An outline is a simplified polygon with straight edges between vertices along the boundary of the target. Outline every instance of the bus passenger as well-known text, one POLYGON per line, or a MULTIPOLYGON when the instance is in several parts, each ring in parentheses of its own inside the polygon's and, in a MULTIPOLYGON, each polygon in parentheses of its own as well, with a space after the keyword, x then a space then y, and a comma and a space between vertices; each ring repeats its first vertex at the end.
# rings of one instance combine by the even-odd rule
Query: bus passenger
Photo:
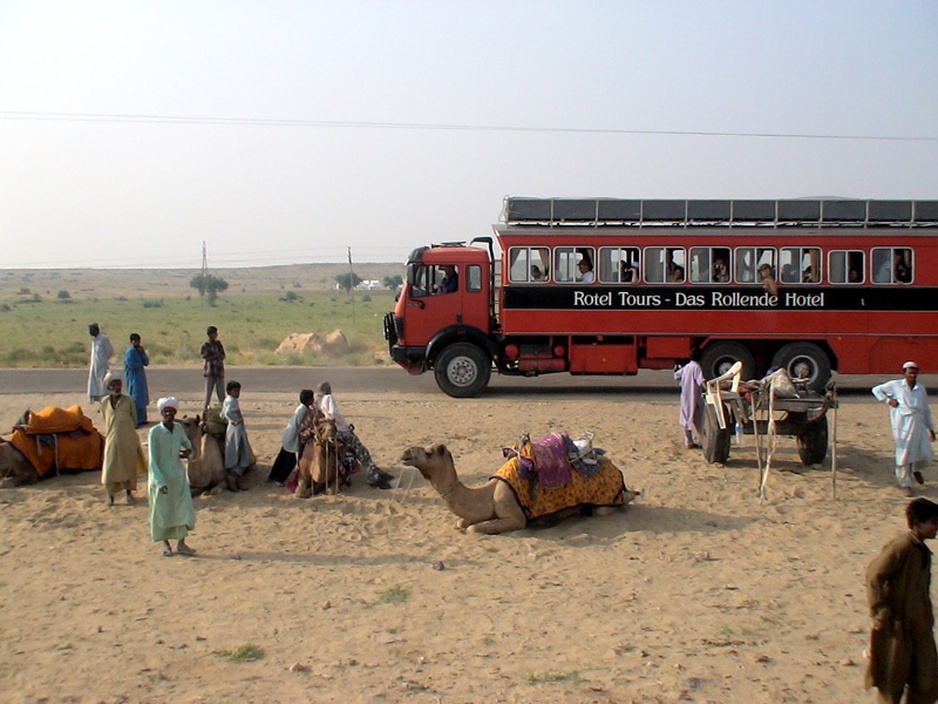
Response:
POLYGON ((443 272, 444 276, 440 282, 434 285, 434 294, 446 294, 458 291, 458 275, 454 265, 443 265, 440 267, 443 272))
POLYGON ((594 276, 592 263, 588 258, 584 257, 577 262, 578 272, 577 281, 583 283, 594 283, 594 276))
POLYGON ((724 260, 720 258, 714 260, 712 267, 713 277, 713 282, 724 283, 729 281, 727 265, 724 260))
POLYGON ((634 262, 630 263, 623 260, 620 261, 620 283, 637 283, 640 279, 640 273, 638 265, 634 262))
POLYGON ((763 263, 758 268, 758 270, 764 289, 774 296, 778 296, 778 288, 775 280, 773 268, 768 263, 763 263))
POLYGON ((673 283, 680 283, 684 281, 684 268, 679 265, 675 265, 669 277, 669 281, 673 283))
POLYGON ((530 271, 531 280, 539 281, 544 279, 543 273, 539 266, 535 265, 532 265, 530 271))
POLYGON ((896 250, 894 256, 895 265, 894 263, 895 281, 899 283, 911 283, 912 277, 911 265, 906 260, 906 255, 910 250, 896 250))

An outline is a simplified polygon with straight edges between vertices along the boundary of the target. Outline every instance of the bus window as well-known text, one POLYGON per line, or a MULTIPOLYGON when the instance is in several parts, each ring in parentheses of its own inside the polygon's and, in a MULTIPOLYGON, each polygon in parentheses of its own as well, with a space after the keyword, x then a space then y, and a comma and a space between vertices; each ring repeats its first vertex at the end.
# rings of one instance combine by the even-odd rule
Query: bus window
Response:
POLYGON ((780 282, 784 284, 811 283, 820 283, 821 277, 820 262, 821 258, 820 249, 815 247, 785 247, 779 252, 780 274, 780 282))
POLYGON ((692 247, 689 252, 690 264, 690 274, 689 279, 694 283, 725 283, 729 281, 730 261, 730 250, 726 248, 692 247))
POLYGON ((638 247, 602 247, 599 251, 599 281, 603 283, 637 283, 640 279, 640 256, 638 247))
POLYGON ((684 248, 674 247, 646 247, 645 252, 645 281, 651 283, 661 283, 666 282, 679 283, 684 281, 686 268, 685 253, 684 248))
POLYGON ((872 252, 873 282, 878 284, 899 283, 911 283, 913 278, 913 251, 908 248, 874 248, 872 252))
POLYGON ((593 269, 594 257, 593 248, 575 247, 557 247, 554 251, 554 281, 568 283, 578 282, 583 283, 592 283, 594 279, 593 269))
POLYGON ((864 282, 865 262, 865 255, 864 251, 842 250, 834 250, 829 253, 828 269, 830 282, 840 284, 859 284, 864 282))
POLYGON ((431 266, 419 265, 414 269, 410 292, 410 298, 420 298, 429 295, 433 289, 435 268, 431 266))
POLYGON ((509 280, 513 283, 523 283, 535 281, 545 282, 548 278, 550 258, 548 248, 532 247, 512 247, 509 251, 509 280))
POLYGON ((735 251, 735 280, 740 283, 747 284, 761 284, 761 276, 757 274, 758 269, 764 264, 768 265, 774 273, 776 268, 775 253, 773 248, 753 247, 738 247, 735 251))
POLYGON ((477 292, 482 291, 482 268, 477 265, 471 265, 467 267, 467 282, 466 291, 477 292))

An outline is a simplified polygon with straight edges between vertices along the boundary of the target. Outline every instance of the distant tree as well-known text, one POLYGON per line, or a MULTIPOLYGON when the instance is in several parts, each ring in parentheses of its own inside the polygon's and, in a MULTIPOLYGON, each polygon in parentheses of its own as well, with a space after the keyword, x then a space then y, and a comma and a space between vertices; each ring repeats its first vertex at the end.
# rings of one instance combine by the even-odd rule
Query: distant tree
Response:
POLYGON ((219 293, 228 289, 229 283, 222 278, 207 274, 199 274, 192 278, 189 286, 199 291, 200 296, 206 297, 210 306, 214 306, 219 293))
POLYGON ((62 289, 64 290, 59 290, 56 295, 57 299, 64 300, 69 299, 71 298, 70 293, 66 290, 62 289))
POLYGON ((403 285, 403 278, 399 275, 392 276, 388 276, 384 277, 383 282, 384 286, 388 288, 393 290, 403 285))
POLYGON ((340 274, 335 276, 334 279, 338 284, 340 288, 344 290, 348 293, 363 280, 357 274, 351 273, 340 274))

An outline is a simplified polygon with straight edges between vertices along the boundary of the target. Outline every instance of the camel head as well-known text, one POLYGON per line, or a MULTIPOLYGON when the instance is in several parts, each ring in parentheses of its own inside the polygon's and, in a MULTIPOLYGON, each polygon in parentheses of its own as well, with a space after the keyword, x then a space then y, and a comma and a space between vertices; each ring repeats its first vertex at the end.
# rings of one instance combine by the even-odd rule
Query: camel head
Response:
POLYGON ((184 431, 193 447, 196 447, 199 442, 201 437, 206 431, 201 418, 198 414, 193 418, 186 415, 176 421, 182 425, 184 431))
POLYGON ((315 422, 314 440, 316 444, 322 445, 327 444, 336 444, 337 440, 337 430, 334 420, 319 418, 315 422))
POLYGON ((448 467, 453 468, 453 458, 446 446, 442 444, 435 444, 424 448, 416 446, 405 449, 400 458, 404 465, 417 468, 425 479, 430 480, 436 475, 448 467))

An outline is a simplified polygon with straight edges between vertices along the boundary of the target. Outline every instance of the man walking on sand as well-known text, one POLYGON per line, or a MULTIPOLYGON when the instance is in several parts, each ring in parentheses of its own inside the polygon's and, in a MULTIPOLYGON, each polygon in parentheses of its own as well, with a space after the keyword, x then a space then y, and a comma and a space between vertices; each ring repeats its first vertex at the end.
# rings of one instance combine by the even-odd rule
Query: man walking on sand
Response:
POLYGON ((871 392, 878 400, 886 402, 890 407, 890 419, 895 446, 895 474, 901 491, 907 496, 912 496, 912 478, 919 484, 925 484, 922 470, 930 464, 933 454, 930 442, 935 442, 935 427, 924 387, 917 382, 918 366, 913 360, 903 363, 903 378, 889 381, 874 387, 871 392))
POLYGON ((104 381, 109 369, 109 361, 114 353, 113 347, 107 335, 100 331, 98 323, 91 323, 88 328, 92 341, 88 386, 88 393, 89 403, 100 401, 108 392, 104 381))
POLYGON ((931 553, 924 540, 935 539, 938 528, 938 505, 922 497, 908 503, 905 512, 909 531, 885 545, 879 555, 867 566, 866 577, 869 612, 873 621, 870 644, 870 656, 865 675, 865 687, 877 687, 879 703, 899 704, 904 694, 906 704, 930 704, 938 700, 938 655, 933 633, 934 618, 930 595, 931 553))

